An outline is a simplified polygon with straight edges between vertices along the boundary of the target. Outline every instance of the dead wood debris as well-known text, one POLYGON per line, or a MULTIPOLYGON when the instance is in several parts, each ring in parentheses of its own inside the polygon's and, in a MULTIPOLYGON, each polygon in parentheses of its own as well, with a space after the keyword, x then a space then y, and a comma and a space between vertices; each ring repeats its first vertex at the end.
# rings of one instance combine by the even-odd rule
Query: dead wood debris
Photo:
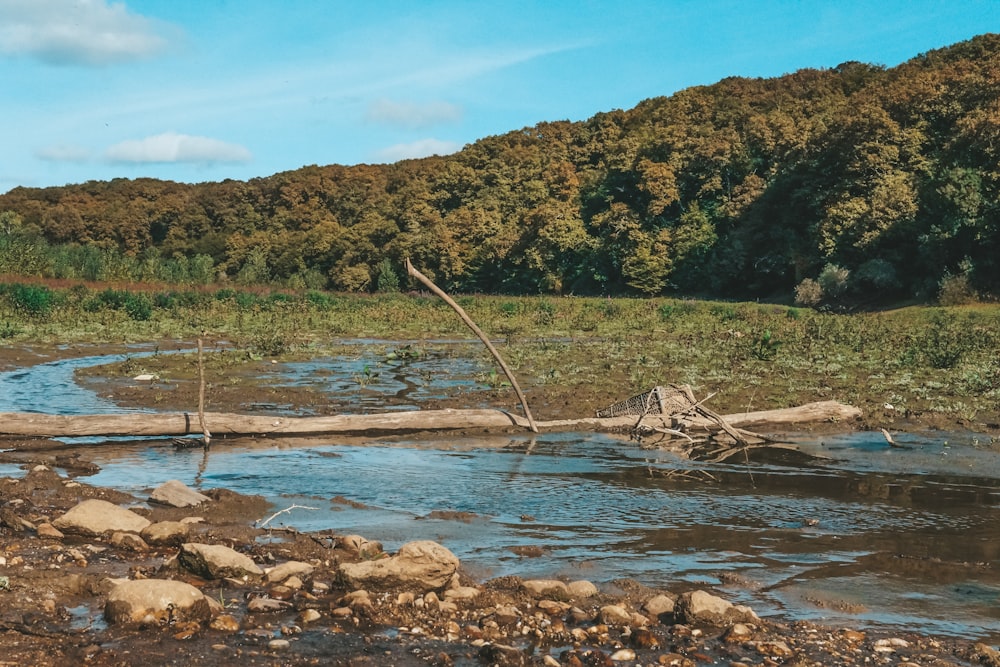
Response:
POLYGON ((700 400, 696 399, 689 385, 670 385, 653 387, 649 392, 633 397, 599 412, 599 416, 635 415, 637 419, 630 432, 631 436, 642 445, 651 448, 668 448, 679 452, 689 458, 718 463, 754 447, 775 446, 774 441, 765 435, 734 427, 724 418, 704 405, 714 394, 700 400))

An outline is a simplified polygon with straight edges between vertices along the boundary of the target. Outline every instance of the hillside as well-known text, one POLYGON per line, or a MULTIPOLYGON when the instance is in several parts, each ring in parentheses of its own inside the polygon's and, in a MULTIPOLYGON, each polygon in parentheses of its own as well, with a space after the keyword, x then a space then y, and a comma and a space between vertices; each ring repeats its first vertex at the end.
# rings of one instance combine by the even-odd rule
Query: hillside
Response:
POLYGON ((477 141, 454 155, 384 165, 312 166, 253 180, 189 185, 149 179, 122 179, 45 189, 17 188, 0 197, 0 237, 0 272, 57 277, 106 277, 114 262, 128 264, 136 279, 214 280, 222 271, 229 280, 358 291, 402 284, 402 260, 407 257, 446 289, 468 292, 612 294, 692 294, 739 298, 789 294, 805 280, 824 275, 825 297, 933 298, 946 276, 961 276, 982 293, 1000 294, 1000 35, 987 35, 918 56, 893 69, 850 62, 828 70, 803 70, 773 79, 731 78, 643 102, 631 110, 600 113, 585 122, 549 122, 477 141))

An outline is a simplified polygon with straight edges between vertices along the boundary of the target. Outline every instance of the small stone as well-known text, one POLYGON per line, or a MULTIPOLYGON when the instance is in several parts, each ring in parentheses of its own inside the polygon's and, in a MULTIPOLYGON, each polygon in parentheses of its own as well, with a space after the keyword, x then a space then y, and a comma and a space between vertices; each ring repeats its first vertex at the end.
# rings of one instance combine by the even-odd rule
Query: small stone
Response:
POLYGON ((38 525, 36 531, 38 537, 50 539, 60 539, 64 538, 64 534, 49 523, 45 522, 38 525))
POLYGON ((194 490, 184 484, 178 480, 171 480, 156 488, 150 495, 150 501, 157 503, 179 508, 195 506, 210 500, 209 497, 194 490))
POLYGON ((182 566, 195 574, 210 579, 219 579, 228 577, 259 576, 263 573, 257 565, 249 557, 223 545, 213 545, 194 543, 184 543, 178 556, 182 566))
POLYGON ((334 618, 338 618, 342 619, 351 617, 353 614, 353 610, 349 607, 338 607, 331 610, 331 613, 334 618))
POLYGON ((303 576, 308 577, 314 571, 315 567, 307 563, 295 561, 289 561, 270 569, 266 571, 265 579, 270 583, 281 583, 290 577, 295 576, 303 576))
POLYGON ((845 629, 840 632, 840 636, 845 640, 853 644, 857 644, 863 642, 866 638, 866 634, 860 631, 848 629, 845 629))
POLYGON ((551 617, 555 617, 563 615, 570 609, 570 605, 565 603, 551 600, 542 600, 537 603, 537 607, 546 614, 551 617))
POLYGON ((613 653, 610 657, 611 660, 615 662, 634 661, 636 658, 636 654, 634 650, 625 648, 627 649, 621 649, 613 653))
POLYGON ((630 624, 632 617, 630 613, 623 607, 619 605, 606 605, 600 609, 599 615, 603 623, 610 625, 626 625, 630 624))
POLYGON ((532 594, 540 596, 545 596, 561 598, 568 598, 570 595, 567 585, 563 582, 556 580, 526 580, 522 582, 522 588, 532 594))
POLYGON ((148 544, 140 536, 133 533, 117 532, 112 535, 110 542, 113 546, 124 549, 138 552, 147 551, 149 548, 148 544))
POLYGON ((480 594, 480 590, 478 588, 467 586, 460 587, 448 589, 444 593, 444 598, 447 600, 457 601, 466 600, 471 600, 475 598, 480 594))
POLYGON ((186 541, 190 533, 190 524, 177 521, 164 521, 151 524, 142 530, 140 534, 143 539, 150 544, 161 545, 178 545, 186 541))
POLYGON ((317 610, 313 609, 306 609, 300 614, 299 619, 301 623, 306 624, 314 622, 321 618, 321 614, 317 610))
POLYGON ((598 594, 598 588, 592 582, 584 580, 570 582, 566 585, 567 591, 571 598, 580 599, 590 598, 598 594))
POLYGON ((268 596, 278 600, 289 600, 293 598, 295 591, 288 587, 279 585, 277 586, 273 586, 268 589, 268 596))
POLYGON ((657 618, 664 614, 673 614, 675 606, 675 599, 665 594, 658 594, 646 601, 643 606, 643 610, 653 617, 657 618))
POLYGON ((520 612, 516 607, 509 605, 500 605, 495 608, 494 617, 496 623, 502 626, 507 626, 515 624, 520 619, 520 612))
POLYGON ((349 535, 339 539, 339 545, 348 551, 364 558, 372 558, 382 553, 383 548, 381 543, 376 541, 371 541, 359 535, 349 535))
POLYGON ((748 640, 752 635, 752 630, 746 624, 740 623, 736 623, 726 630, 722 637, 723 641, 727 643, 741 643, 748 640))
POLYGON ((789 657, 794 653, 785 641, 775 640, 768 641, 761 641, 756 643, 755 648, 757 652, 763 655, 774 658, 782 658, 789 657))
POLYGON ((222 632, 233 633, 239 631, 240 627, 239 621, 234 616, 227 614, 222 614, 213 619, 209 626, 211 629, 222 632))
POLYGON ((284 650, 290 648, 290 642, 285 639, 273 639, 268 644, 268 648, 272 650, 284 650))
POLYGON ((634 647, 642 649, 652 649, 659 648, 660 644, 659 639, 649 630, 644 628, 640 628, 633 631, 630 637, 630 642, 634 647))

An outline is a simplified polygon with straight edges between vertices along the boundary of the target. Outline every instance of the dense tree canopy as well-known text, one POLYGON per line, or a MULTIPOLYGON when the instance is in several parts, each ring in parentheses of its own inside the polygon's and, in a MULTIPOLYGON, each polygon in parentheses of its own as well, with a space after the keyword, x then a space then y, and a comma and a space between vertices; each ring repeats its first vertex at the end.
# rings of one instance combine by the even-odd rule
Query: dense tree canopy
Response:
POLYGON ((774 79, 732 78, 642 102, 632 110, 599 113, 585 122, 549 122, 477 141, 454 155, 382 165, 314 166, 249 181, 187 185, 150 179, 122 179, 45 189, 17 188, 0 197, 0 264, 7 272, 67 277, 69 258, 104 252, 195 280, 225 280, 353 290, 382 289, 400 284, 402 261, 407 257, 446 288, 467 292, 689 294, 736 297, 783 295, 832 266, 842 270, 848 293, 932 297, 945 277, 961 275, 978 291, 1000 294, 1000 35, 986 35, 922 55, 892 69, 852 62, 827 70, 803 70, 774 79))

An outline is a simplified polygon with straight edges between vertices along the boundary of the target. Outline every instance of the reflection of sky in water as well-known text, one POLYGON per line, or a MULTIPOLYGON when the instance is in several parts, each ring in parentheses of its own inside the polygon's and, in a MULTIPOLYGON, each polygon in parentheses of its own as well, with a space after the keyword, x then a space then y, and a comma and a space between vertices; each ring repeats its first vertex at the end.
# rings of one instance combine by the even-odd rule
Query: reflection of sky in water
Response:
MULTIPOLYGON (((587 434, 545 434, 531 442, 527 436, 500 439, 442 438, 432 443, 343 445, 304 448, 261 445, 250 449, 220 445, 208 453, 165 447, 86 451, 104 470, 89 481, 143 493, 172 477, 203 488, 220 486, 267 496, 277 509, 296 504, 317 508, 284 513, 274 524, 358 534, 383 541, 390 550, 412 539, 437 539, 458 555, 466 567, 484 577, 501 575, 586 577, 601 582, 629 576, 649 585, 676 588, 679 584, 724 586, 728 598, 751 605, 760 613, 842 622, 891 624, 971 637, 1000 636, 1000 615, 993 604, 1000 596, 1000 577, 986 569, 956 565, 948 577, 893 570, 893 563, 957 564, 989 560, 989 545, 1000 539, 998 507, 959 500, 953 503, 898 504, 878 491, 856 496, 850 483, 835 487, 815 485, 816 477, 832 474, 828 468, 753 465, 754 483, 746 466, 704 465, 645 450, 616 437, 587 434), (668 481, 654 471, 700 467, 718 473, 719 483, 668 481), (470 512, 479 517, 468 521, 426 518, 437 509, 470 512), (541 558, 518 558, 511 547, 534 545, 546 550, 541 558), (738 572, 757 587, 725 585, 723 572, 738 572), (937 605, 924 604, 900 593, 903 589, 940 599, 937 605), (864 612, 842 610, 855 596, 865 599, 864 612), (337 495, 367 506, 361 510, 330 500, 337 495), (961 592, 974 584, 983 595, 971 597, 961 592), (726 470, 744 481, 727 480, 726 470), (885 584, 871 591, 873 579, 885 584), (934 608, 951 610, 946 618, 934 608)), ((905 481, 924 488, 963 480, 918 474, 905 481)), ((969 475, 963 485, 994 493, 1000 483, 969 475)), ((847 456, 835 465, 848 471, 854 466, 847 456)))
MULTIPOLYGON (((272 439, 249 448, 220 441, 208 452, 126 444, 80 445, 80 454, 103 468, 87 481, 143 494, 171 478, 202 488, 222 487, 268 497, 278 510, 295 504, 317 508, 283 513, 272 524, 366 535, 393 549, 412 539, 434 539, 456 552, 469 572, 480 578, 508 574, 586 578, 601 582, 629 576, 651 586, 722 586, 728 598, 750 605, 761 614, 783 614, 830 623, 883 624, 977 638, 1000 638, 1000 575, 978 564, 1000 560, 1000 457, 968 434, 898 435, 905 448, 890 449, 880 434, 856 433, 803 441, 800 448, 824 459, 803 459, 793 465, 768 463, 700 464, 611 436, 587 434, 465 438, 441 437, 428 442, 388 443, 294 447, 272 439), (477 514, 471 521, 426 518, 440 509, 477 514), (541 558, 521 558, 510 549, 530 544, 546 550, 541 558), (755 585, 729 585, 723 573, 736 573, 755 585), (686 471, 709 472, 713 481, 672 474, 686 471), (332 500, 337 495, 366 505, 362 510, 332 500)), ((378 372, 382 395, 409 390, 414 397, 434 395, 442 382, 472 382, 481 369, 477 360, 446 357, 378 361, 364 353, 319 363, 283 364, 282 382, 315 384, 330 392, 359 392, 351 373, 378 372)), ((91 358, 0 374, 0 410, 75 413, 112 410, 112 405, 72 384, 73 368, 110 360, 91 358)), ((12 467, 0 466, 0 474, 15 474, 12 467)))

